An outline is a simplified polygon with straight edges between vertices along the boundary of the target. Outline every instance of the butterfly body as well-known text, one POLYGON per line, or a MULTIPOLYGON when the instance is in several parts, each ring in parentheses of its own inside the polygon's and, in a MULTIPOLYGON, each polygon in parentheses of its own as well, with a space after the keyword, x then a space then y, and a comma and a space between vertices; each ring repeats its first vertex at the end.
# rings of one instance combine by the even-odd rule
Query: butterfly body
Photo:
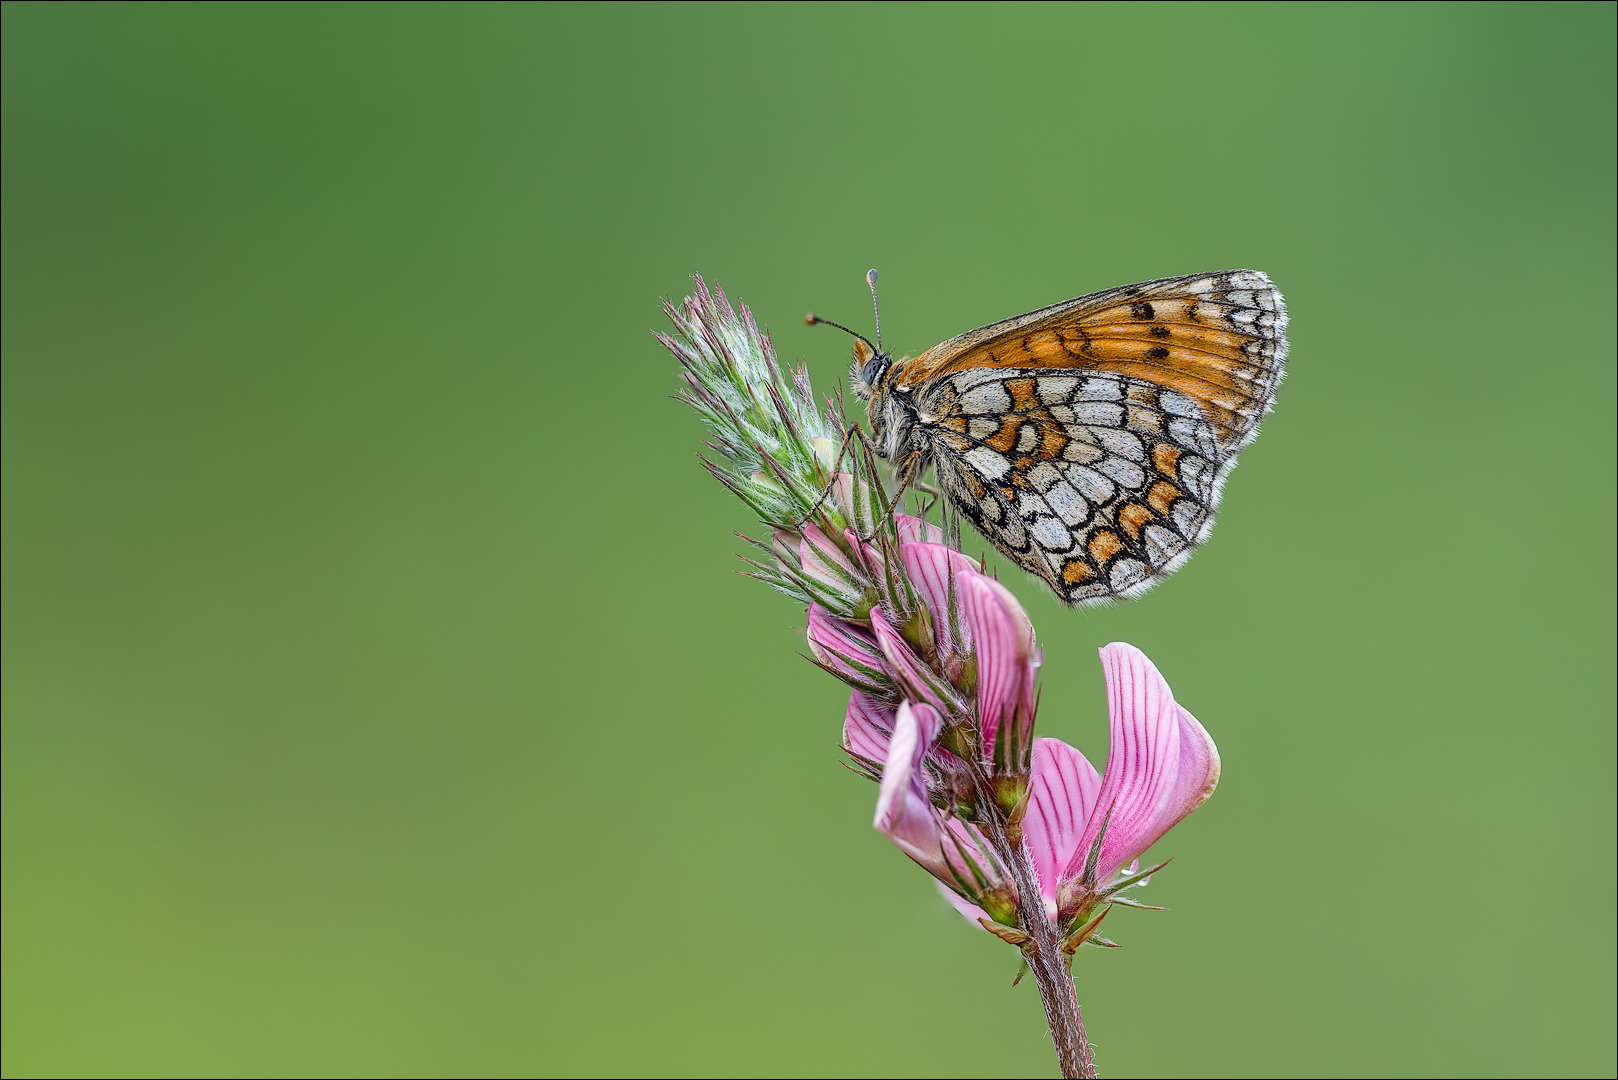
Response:
POLYGON ((971 331, 897 363, 862 340, 856 346, 853 390, 867 402, 876 449, 894 464, 901 486, 908 486, 930 467, 950 504, 1002 553, 1046 582, 1066 603, 1078 605, 1135 596, 1179 568, 1211 531, 1223 482, 1274 400, 1286 359, 1286 313, 1281 295, 1261 272, 1236 270, 1140 283, 1085 296, 971 331))

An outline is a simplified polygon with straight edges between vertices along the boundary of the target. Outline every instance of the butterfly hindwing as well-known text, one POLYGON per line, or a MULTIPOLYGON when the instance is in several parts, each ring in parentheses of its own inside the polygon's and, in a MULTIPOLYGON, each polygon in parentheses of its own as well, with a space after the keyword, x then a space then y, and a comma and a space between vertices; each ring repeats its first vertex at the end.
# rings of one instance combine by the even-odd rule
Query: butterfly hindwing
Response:
POLYGON ((1217 439, 1192 400, 1139 379, 1108 373, 1042 373, 1033 369, 982 369, 959 372, 934 384, 918 403, 940 483, 954 506, 997 548, 1046 582, 1069 604, 1135 595, 1178 566, 1211 527, 1219 467, 1217 439))

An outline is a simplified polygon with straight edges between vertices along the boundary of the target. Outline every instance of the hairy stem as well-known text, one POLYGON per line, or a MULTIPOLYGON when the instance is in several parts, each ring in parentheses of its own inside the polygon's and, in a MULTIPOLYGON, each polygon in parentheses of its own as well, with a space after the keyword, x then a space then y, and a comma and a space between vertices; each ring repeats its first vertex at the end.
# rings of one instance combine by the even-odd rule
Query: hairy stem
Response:
POLYGON ((1022 904, 1022 929, 1032 940, 1022 948, 1040 991, 1063 1078, 1093 1078, 1097 1076, 1071 976, 1060 952, 1060 941, 1055 927, 1045 913, 1037 876, 1029 850, 1024 843, 1011 841, 1003 824, 997 820, 990 827, 991 840, 1013 878, 1019 898, 1033 898, 1022 904))

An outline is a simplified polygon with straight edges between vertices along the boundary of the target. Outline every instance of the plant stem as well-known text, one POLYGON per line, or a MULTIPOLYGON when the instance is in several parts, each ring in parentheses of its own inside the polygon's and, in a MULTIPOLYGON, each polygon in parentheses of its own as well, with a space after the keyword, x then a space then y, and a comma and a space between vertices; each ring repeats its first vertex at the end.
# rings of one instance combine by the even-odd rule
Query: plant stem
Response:
POLYGON ((1022 948, 1039 988, 1063 1077, 1072 1080, 1097 1076, 1070 972, 1060 952, 1060 942, 1054 926, 1046 915, 1035 869, 1026 843, 1010 841, 1002 822, 996 819, 990 827, 991 839, 1012 877, 1020 898, 1033 898, 1032 904, 1024 904, 1020 928, 1032 939, 1022 948))

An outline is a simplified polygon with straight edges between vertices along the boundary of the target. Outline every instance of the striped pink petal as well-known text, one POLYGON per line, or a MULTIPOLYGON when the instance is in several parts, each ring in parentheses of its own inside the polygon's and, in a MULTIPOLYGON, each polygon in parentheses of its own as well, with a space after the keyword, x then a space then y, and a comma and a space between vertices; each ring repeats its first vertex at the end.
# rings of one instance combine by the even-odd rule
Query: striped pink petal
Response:
POLYGON ((1158 838, 1210 796, 1219 777, 1219 758, 1213 741, 1194 717, 1175 702, 1169 686, 1147 656, 1129 644, 1112 643, 1100 650, 1107 685, 1110 743, 1103 781, 1087 826, 1063 873, 1064 880, 1078 878, 1104 819, 1107 823, 1096 871, 1096 882, 1104 884, 1118 868, 1146 851, 1158 838))
POLYGON ((905 703, 898 708, 883 770, 873 825, 912 858, 944 881, 949 879, 950 871, 943 858, 944 825, 928 796, 923 762, 943 726, 938 713, 928 706, 905 703))
POLYGON ((960 713, 959 699, 952 687, 917 657, 909 644, 887 619, 882 608, 872 608, 869 616, 877 642, 906 697, 916 702, 934 707, 946 715, 960 713))
POLYGON ((942 544, 944 537, 942 529, 936 525, 914 516, 902 514, 894 514, 894 520, 901 544, 920 542, 942 544))
POLYGON ((1023 824, 1024 837, 1034 860, 1043 895, 1050 901, 1056 898, 1062 871, 1074 857, 1102 786, 1101 777, 1080 751, 1056 738, 1035 739, 1032 752, 1032 774, 1029 806, 1023 824))
POLYGON ((869 632, 833 615, 818 603, 811 603, 807 618, 807 635, 811 650, 817 660, 840 677, 868 688, 888 671, 888 664, 873 635, 869 632))
POLYGON ((864 593, 866 585, 863 575, 830 537, 817 527, 805 528, 799 547, 799 562, 804 574, 840 596, 856 598, 864 593))
POLYGON ((977 656, 977 689, 983 760, 992 760, 996 735, 1002 723, 1010 719, 1020 706, 1028 716, 1032 714, 1035 676, 1038 661, 1030 622, 1013 595, 995 580, 976 573, 962 582, 959 590, 977 656))
POLYGON ((901 548, 901 557, 908 577, 926 604, 932 616, 934 634, 941 658, 946 664, 960 656, 970 656, 973 647, 962 598, 965 580, 978 576, 977 565, 960 553, 942 543, 905 543, 901 548), (952 621, 961 640, 952 642, 950 630, 952 621), (953 606, 951 600, 951 584, 955 593, 953 606))
POLYGON ((886 761, 895 721, 895 711, 856 691, 851 695, 846 715, 843 736, 843 748, 857 758, 880 765, 886 761))

